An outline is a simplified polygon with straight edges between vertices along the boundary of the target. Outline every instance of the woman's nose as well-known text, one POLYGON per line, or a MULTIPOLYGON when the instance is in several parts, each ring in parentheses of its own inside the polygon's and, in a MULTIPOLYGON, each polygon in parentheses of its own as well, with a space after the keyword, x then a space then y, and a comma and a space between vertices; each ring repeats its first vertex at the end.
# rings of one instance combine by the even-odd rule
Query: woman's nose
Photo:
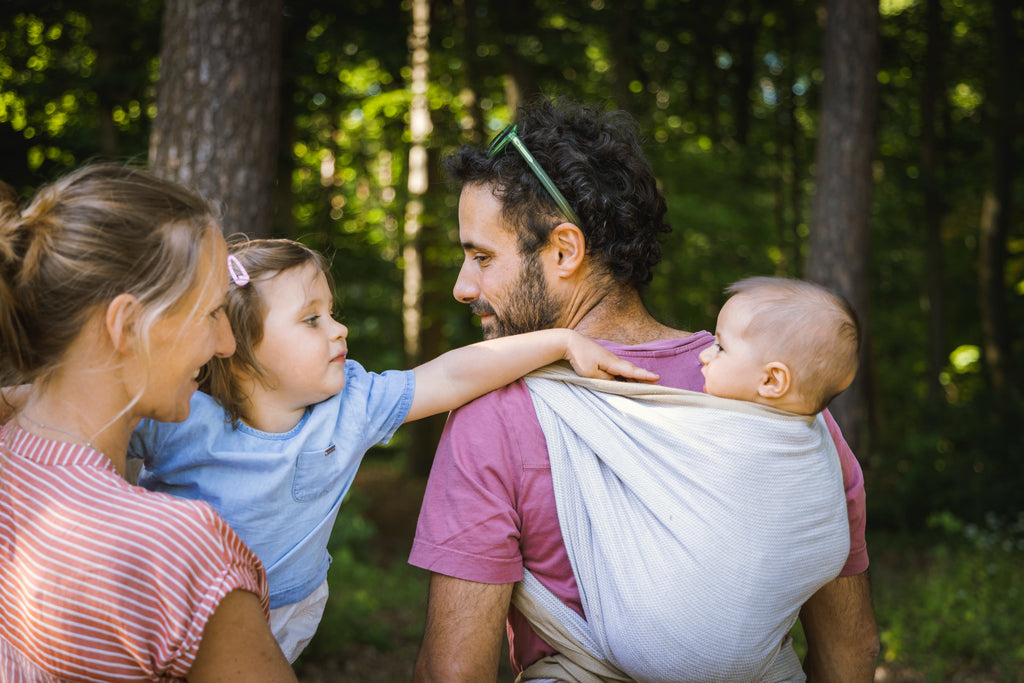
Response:
POLYGON ((216 332, 215 355, 219 357, 228 357, 232 355, 236 348, 236 341, 231 328, 230 323, 226 315, 221 315, 217 327, 216 332))

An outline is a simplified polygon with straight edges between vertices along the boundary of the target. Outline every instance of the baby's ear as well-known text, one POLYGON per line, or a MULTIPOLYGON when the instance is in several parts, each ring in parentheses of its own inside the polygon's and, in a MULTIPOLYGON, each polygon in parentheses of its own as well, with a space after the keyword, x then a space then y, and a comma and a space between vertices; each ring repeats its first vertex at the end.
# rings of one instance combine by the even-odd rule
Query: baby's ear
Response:
POLYGON ((137 327, 136 321, 140 308, 138 300, 132 295, 124 293, 117 296, 109 303, 106 312, 105 323, 106 331, 110 338, 112 345, 118 352, 123 353, 130 351, 134 344, 134 333, 137 327))
POLYGON ((786 364, 779 361, 773 361, 768 363, 764 366, 762 378, 758 388, 758 393, 762 398, 771 399, 777 399, 781 398, 790 390, 791 384, 791 374, 790 370, 786 364))

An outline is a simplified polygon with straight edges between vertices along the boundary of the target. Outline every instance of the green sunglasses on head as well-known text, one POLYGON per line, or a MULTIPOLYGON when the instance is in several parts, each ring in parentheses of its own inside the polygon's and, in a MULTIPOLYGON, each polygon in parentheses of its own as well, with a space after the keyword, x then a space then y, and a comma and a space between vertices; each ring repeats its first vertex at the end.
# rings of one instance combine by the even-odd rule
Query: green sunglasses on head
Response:
POLYGON ((487 158, 492 158, 508 146, 509 142, 516 149, 545 188, 550 196, 555 202, 566 218, 575 225, 580 226, 580 221, 564 196, 557 188, 552 180, 541 167, 517 134, 517 124, 509 124, 491 142, 487 150, 487 158))

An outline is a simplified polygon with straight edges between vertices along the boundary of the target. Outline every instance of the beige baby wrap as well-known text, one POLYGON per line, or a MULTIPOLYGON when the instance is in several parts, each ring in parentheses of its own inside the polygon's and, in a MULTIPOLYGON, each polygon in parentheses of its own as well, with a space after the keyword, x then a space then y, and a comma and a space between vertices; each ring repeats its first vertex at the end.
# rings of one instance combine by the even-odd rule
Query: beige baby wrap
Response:
POLYGON ((526 378, 548 446, 560 525, 587 619, 581 619, 529 576, 516 590, 516 601, 542 603, 573 637, 606 670, 595 678, 530 671, 524 680, 634 680, 639 682, 803 680, 802 672, 787 636, 804 601, 841 571, 849 550, 849 534, 840 463, 823 418, 799 416, 758 405, 658 386, 582 379, 564 367, 550 366, 526 378))

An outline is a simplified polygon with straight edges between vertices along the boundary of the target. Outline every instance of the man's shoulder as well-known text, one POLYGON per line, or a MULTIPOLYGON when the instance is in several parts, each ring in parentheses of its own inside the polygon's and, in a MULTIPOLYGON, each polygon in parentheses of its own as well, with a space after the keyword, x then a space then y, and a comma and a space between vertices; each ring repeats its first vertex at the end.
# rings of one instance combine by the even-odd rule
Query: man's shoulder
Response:
POLYGON ((501 415, 514 418, 518 414, 525 413, 533 413, 532 402, 524 380, 520 379, 505 386, 483 395, 467 403, 453 411, 452 417, 459 416, 460 419, 485 419, 490 416, 501 415))

